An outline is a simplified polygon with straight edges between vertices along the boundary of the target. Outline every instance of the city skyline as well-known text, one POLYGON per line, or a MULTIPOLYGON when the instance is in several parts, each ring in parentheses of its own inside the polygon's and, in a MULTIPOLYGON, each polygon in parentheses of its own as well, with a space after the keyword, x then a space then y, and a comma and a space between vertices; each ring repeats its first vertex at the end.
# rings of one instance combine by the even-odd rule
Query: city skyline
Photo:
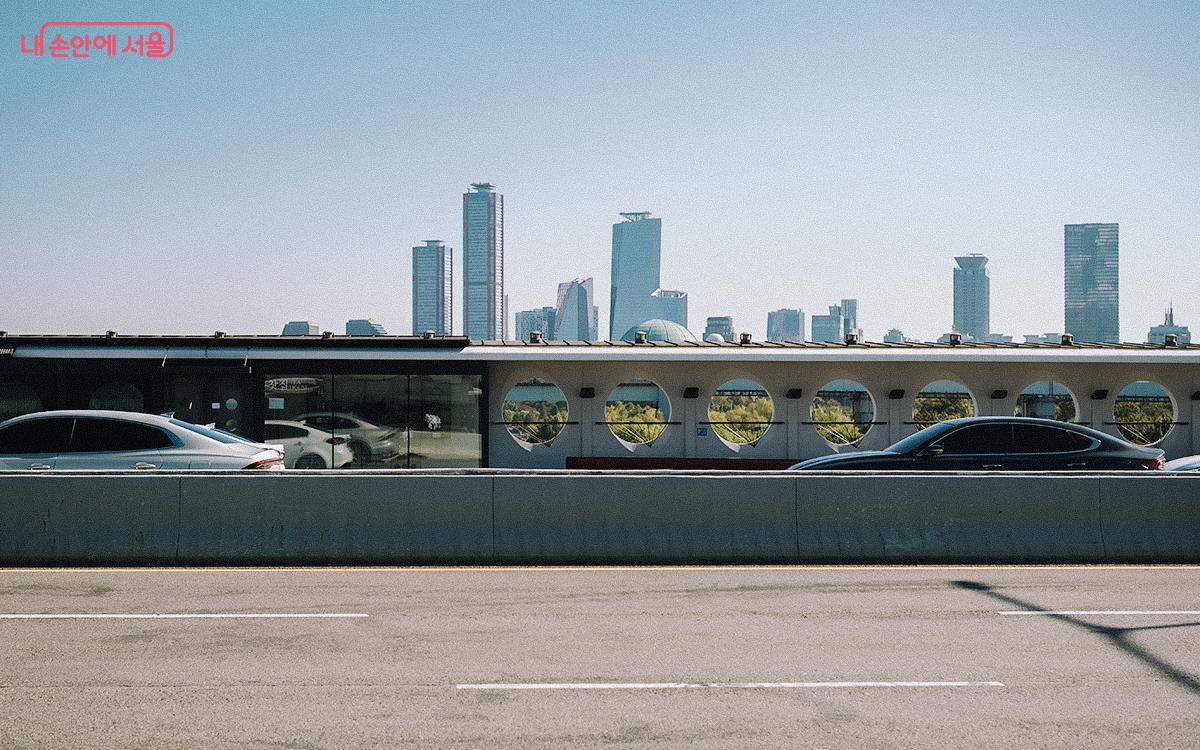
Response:
MULTIPOLYGON (((1200 7, 1184 2, 1079 9, 1030 3, 946 8, 869 2, 820 11, 790 2, 763 8, 714 3, 603 8, 500 2, 493 14, 451 5, 267 8, 228 4, 219 12, 167 1, 154 9, 179 32, 176 53, 164 60, 47 60, 12 52, 1 55, 0 199, 1 329, 17 332, 275 332, 290 318, 307 317, 335 330, 341 320, 370 314, 394 332, 411 330, 407 248, 433 235, 456 246, 462 187, 481 178, 501 185, 506 197, 506 291, 514 310, 550 304, 554 284, 573 277, 594 277, 598 301, 607 293, 611 215, 642 206, 665 218, 661 276, 668 287, 688 290, 691 322, 726 313, 761 340, 767 313, 782 306, 818 311, 849 293, 862 301, 865 337, 878 341, 890 327, 929 341, 949 329, 950 257, 978 251, 992 259, 992 329, 1017 335, 1062 330, 1062 226, 1067 223, 1121 222, 1121 340, 1142 340, 1171 298, 1180 322, 1200 320, 1200 279, 1171 269, 1188 268, 1198 249, 1186 231, 1200 212, 1200 51, 1200 7), (341 46, 313 55, 288 42, 301 32, 325 39, 353 38, 364 25, 386 35, 413 34, 440 39, 479 66, 407 47, 370 60, 341 46), (733 44, 745 54, 714 59, 705 52, 733 44), (612 39, 624 39, 635 53, 614 55, 612 39)), ((37 29, 47 7, 6 4, 0 11, 5 29, 37 29)), ((99 13, 94 4, 55 3, 54 12, 66 17, 99 13)), ((112 5, 110 18, 126 18, 131 10, 112 5)))

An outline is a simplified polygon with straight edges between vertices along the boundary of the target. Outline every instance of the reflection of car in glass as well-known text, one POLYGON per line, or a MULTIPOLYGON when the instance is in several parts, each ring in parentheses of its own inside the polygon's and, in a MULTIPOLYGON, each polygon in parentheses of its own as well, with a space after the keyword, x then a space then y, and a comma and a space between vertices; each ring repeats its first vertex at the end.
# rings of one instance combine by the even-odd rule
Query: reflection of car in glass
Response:
POLYGON ((287 468, 306 469, 322 469, 329 468, 332 460, 332 468, 341 468, 354 461, 354 455, 349 446, 347 438, 333 435, 313 427, 298 422, 283 420, 266 420, 264 424, 265 437, 270 443, 282 446, 284 454, 284 463, 287 468))
POLYGON ((1115 437, 1085 427, 1047 419, 1012 417, 976 417, 951 420, 931 426, 881 451, 868 451, 819 457, 793 465, 790 470, 945 470, 949 471, 1158 470, 1164 468, 1162 449, 1137 446, 1115 437))
POLYGON ((1176 472, 1200 472, 1200 455, 1195 455, 1175 459, 1167 462, 1164 467, 1165 471, 1176 472))
POLYGON ((297 415, 293 420, 334 435, 347 437, 356 464, 377 463, 385 463, 401 456, 406 452, 407 436, 407 429, 403 427, 390 427, 373 424, 353 414, 338 412, 315 412, 297 415))
POLYGON ((41 412, 17 417, 0 424, 0 469, 284 469, 280 451, 232 435, 165 416, 104 410, 78 410, 41 412))

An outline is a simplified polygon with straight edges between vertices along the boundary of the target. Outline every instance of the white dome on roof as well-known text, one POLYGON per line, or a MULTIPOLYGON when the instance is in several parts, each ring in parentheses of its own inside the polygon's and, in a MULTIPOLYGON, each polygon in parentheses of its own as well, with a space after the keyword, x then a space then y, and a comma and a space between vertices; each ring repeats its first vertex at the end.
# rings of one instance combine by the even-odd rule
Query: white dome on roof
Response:
POLYGON ((717 333, 711 333, 704 338, 704 341, 710 343, 725 343, 725 338, 721 334, 717 333))
POLYGON ((700 340, 695 334, 678 323, 669 320, 659 319, 650 319, 630 328, 620 339, 624 341, 633 342, 635 335, 638 331, 646 332, 648 341, 660 341, 673 343, 696 342, 700 340))

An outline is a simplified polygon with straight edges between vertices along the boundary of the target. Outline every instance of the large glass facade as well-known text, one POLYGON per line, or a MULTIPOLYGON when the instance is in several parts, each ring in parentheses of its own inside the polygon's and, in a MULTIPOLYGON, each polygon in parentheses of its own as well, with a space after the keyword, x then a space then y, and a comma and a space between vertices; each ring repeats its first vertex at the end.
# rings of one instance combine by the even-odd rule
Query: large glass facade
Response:
POLYGON ((347 445, 354 456, 346 468, 428 468, 477 467, 482 465, 482 439, 480 429, 481 376, 473 374, 329 374, 303 373, 268 373, 263 386, 265 424, 273 431, 281 432, 302 426, 309 431, 311 441, 329 455, 326 466, 339 466, 338 445, 347 445))

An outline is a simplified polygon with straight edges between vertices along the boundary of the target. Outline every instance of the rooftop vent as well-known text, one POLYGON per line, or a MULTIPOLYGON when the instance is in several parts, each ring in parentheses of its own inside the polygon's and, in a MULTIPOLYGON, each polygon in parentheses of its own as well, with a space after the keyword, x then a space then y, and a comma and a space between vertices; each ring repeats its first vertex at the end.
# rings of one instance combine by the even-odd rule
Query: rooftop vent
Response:
POLYGON ((742 345, 749 345, 752 341, 752 335, 748 332, 742 332, 739 337, 739 343, 742 345))
POLYGON ((848 345, 855 345, 859 344, 859 336, 857 332, 846 333, 845 342, 848 345))
POLYGON ((216 338, 222 338, 226 337, 226 332, 218 330, 214 332, 213 337, 216 338))
POLYGON ((0 338, 6 337, 8 334, 8 332, 4 330, 0 330, 0 338))
POLYGON ((429 340, 434 338, 435 334, 435 330, 427 330, 422 334, 423 339, 429 340))
POLYGON ((1065 333, 1061 335, 1060 344, 1063 346, 1073 346, 1073 335, 1069 333, 1065 333))
POLYGON ((961 333, 949 333, 949 344, 952 346, 956 346, 962 344, 962 337, 961 333))
POLYGON ((1168 347, 1172 347, 1177 346, 1178 342, 1178 338, 1177 334, 1166 334, 1164 338, 1164 346, 1168 347))
POLYGON ((105 338, 115 338, 118 336, 118 332, 114 330, 107 330, 105 333, 105 338))
POLYGON ((542 332, 540 331, 534 330, 529 332, 529 343, 533 344, 542 343, 542 332))
POLYGON ((321 335, 323 339, 331 339, 334 337, 334 333, 331 331, 324 331, 321 335))
POLYGON ((647 331, 635 331, 634 340, 634 344, 643 344, 647 343, 647 331))

